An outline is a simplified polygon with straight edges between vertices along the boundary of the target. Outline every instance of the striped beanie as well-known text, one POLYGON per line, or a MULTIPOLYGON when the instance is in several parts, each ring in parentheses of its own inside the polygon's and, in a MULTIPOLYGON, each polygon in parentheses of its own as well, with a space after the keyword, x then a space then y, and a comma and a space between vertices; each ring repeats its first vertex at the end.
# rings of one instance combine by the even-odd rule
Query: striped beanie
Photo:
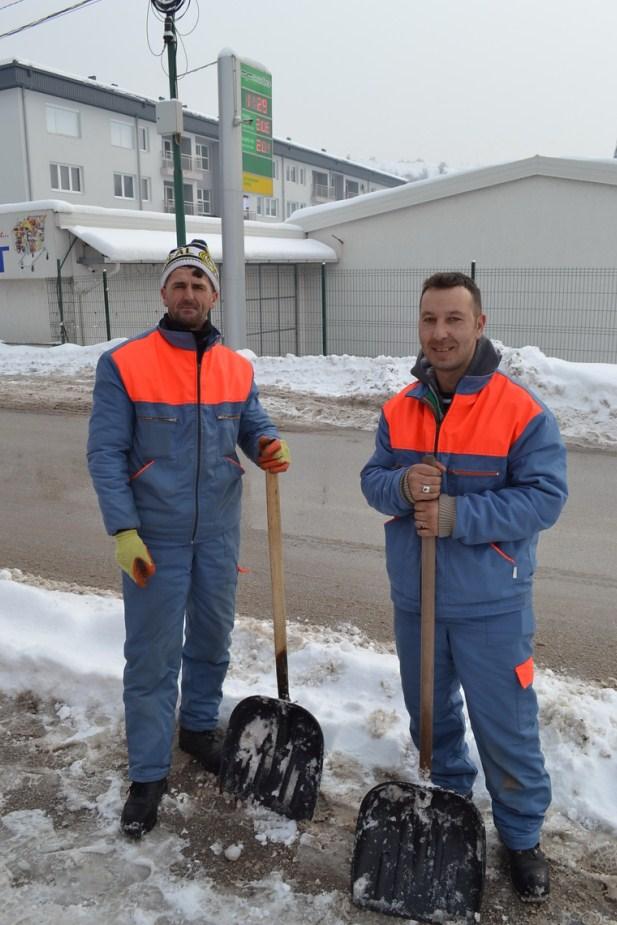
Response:
POLYGON ((194 239, 186 245, 175 248, 170 251, 163 268, 160 284, 162 289, 165 285, 167 280, 172 272, 181 267, 191 267, 202 270, 205 275, 209 278, 216 292, 220 292, 218 271, 216 265, 209 252, 206 242, 200 239, 194 239))

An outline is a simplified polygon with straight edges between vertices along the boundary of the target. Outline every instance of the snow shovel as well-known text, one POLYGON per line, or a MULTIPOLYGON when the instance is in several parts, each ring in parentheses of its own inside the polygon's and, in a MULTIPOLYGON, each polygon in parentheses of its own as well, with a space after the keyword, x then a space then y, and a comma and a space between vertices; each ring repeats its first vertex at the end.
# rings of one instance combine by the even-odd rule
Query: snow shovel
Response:
POLYGON ((255 695, 240 701, 232 712, 226 733, 219 777, 220 788, 243 799, 251 797, 275 811, 295 820, 312 819, 318 795, 323 763, 323 735, 319 724, 312 714, 302 707, 290 702, 287 657, 286 621, 282 557, 282 538, 278 478, 275 473, 266 472, 266 494, 273 614, 276 672, 279 699, 255 695))
POLYGON ((481 902, 485 870, 485 833, 481 815, 471 801, 455 792, 429 786, 432 762, 434 671, 435 572, 435 537, 422 537, 421 655, 420 702, 420 776, 427 782, 427 786, 395 781, 386 782, 371 789, 363 799, 358 816, 352 861, 352 899, 356 905, 388 914, 430 923, 456 922, 467 923, 476 922, 481 902))

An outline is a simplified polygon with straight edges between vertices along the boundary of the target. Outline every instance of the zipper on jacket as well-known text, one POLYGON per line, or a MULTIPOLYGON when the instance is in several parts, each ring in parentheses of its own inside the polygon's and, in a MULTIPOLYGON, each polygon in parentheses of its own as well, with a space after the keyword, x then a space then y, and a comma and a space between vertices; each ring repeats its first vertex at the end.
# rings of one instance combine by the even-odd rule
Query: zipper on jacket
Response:
POLYGON ((191 542, 194 542, 198 526, 199 510, 199 489, 201 458, 201 433, 202 429, 201 412, 201 369, 203 354, 197 350, 197 370, 196 393, 197 435, 196 460, 195 487, 195 512, 193 529, 191 542))
POLYGON ((498 477, 500 473, 497 471, 477 470, 461 469, 451 468, 447 470, 452 474, 458 476, 481 477, 498 477))
POLYGON ((517 579, 518 573, 517 564, 515 560, 501 549, 496 543, 491 543, 490 546, 495 551, 501 556, 508 562, 512 565, 512 575, 513 579, 517 579))
POLYGON ((436 423, 436 430, 434 442, 433 453, 436 455, 438 451, 438 444, 441 425, 443 421, 444 416, 441 410, 438 397, 432 388, 428 386, 429 391, 427 395, 423 396, 420 401, 431 410, 436 423))

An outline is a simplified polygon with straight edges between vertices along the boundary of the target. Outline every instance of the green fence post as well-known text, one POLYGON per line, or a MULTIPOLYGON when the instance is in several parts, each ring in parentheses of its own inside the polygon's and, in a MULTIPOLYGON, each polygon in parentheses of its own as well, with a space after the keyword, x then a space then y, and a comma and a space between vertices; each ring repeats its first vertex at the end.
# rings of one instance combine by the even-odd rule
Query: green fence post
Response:
POLYGON ((326 264, 324 261, 321 265, 321 301, 322 323, 322 353, 325 357, 327 354, 327 316, 326 293, 326 264))
POLYGON ((109 307, 109 300, 107 276, 107 270, 102 270, 103 282, 103 286, 104 302, 105 312, 106 330, 107 340, 111 341, 111 331, 109 307))
POLYGON ((471 268, 470 275, 472 280, 475 281, 476 275, 476 261, 472 259, 471 264, 471 268))
POLYGON ((61 343, 66 343, 66 337, 64 319, 63 303, 62 282, 61 271, 62 265, 60 259, 57 257, 57 281, 56 279, 58 304, 60 320, 60 331, 61 343))

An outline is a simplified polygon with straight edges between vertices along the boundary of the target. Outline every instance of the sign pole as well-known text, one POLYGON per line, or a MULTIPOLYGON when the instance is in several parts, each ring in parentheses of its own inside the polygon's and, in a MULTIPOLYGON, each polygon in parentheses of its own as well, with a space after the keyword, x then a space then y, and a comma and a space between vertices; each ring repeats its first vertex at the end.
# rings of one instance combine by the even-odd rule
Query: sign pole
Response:
POLYGON ((221 210, 223 258, 222 269, 222 293, 224 312, 224 337, 226 345, 235 350, 246 348, 246 303, 242 167, 242 153, 240 105, 240 63, 236 55, 229 49, 223 49, 217 58, 219 109, 219 134, 221 177, 221 210))
MULTIPOLYGON (((173 134, 172 143, 174 170, 174 197, 176 226, 177 246, 184 246, 186 242, 186 230, 181 151, 181 138, 180 134, 173 134)), ((164 41, 167 47, 168 56, 170 99, 178 99, 177 83, 176 54, 177 40, 173 13, 166 16, 164 30, 164 41)))

